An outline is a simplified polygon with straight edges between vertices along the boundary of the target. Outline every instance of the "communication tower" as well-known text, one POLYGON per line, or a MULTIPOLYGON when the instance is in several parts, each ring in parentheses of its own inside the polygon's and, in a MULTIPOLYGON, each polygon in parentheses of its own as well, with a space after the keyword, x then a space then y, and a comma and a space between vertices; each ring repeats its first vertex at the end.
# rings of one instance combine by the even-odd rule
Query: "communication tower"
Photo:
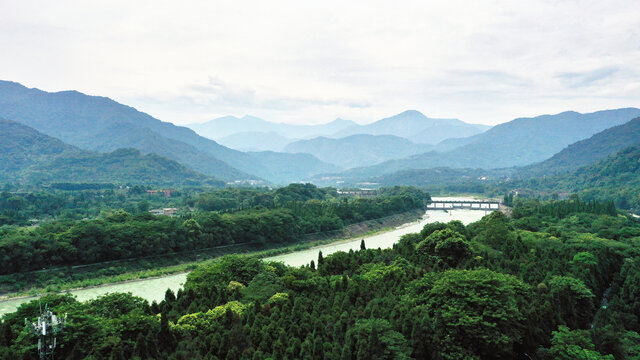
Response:
POLYGON ((34 331, 35 335, 38 336, 38 347, 39 355, 41 360, 54 360, 54 353, 57 343, 56 336, 61 333, 66 323, 67 314, 61 320, 49 310, 48 305, 45 305, 44 312, 40 305, 40 315, 36 321, 30 324, 25 318, 25 324, 34 331))

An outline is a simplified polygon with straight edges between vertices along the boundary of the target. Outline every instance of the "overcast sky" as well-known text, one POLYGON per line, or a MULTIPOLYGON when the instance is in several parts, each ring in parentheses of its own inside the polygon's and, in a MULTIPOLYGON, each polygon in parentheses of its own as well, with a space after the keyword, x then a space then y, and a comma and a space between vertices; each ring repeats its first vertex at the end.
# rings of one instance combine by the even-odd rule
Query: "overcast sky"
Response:
POLYGON ((618 1, 344 1, 172 1, 0 1, 0 78, 49 91, 74 89, 88 94, 107 96, 164 120, 180 124, 205 121, 219 116, 252 114, 276 122, 303 123, 324 123, 339 117, 367 123, 412 108, 432 117, 458 118, 468 122, 494 124, 520 117, 574 110, 585 112, 609 108, 640 106, 640 0, 618 1))

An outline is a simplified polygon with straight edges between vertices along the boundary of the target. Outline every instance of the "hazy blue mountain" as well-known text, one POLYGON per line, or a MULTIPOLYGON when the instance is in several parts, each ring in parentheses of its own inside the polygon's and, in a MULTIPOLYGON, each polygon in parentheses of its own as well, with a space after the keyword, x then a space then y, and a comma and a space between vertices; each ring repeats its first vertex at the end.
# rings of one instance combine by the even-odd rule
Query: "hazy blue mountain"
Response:
POLYGON ((454 149, 471 143, 475 141, 475 136, 468 136, 470 137, 454 138, 449 138, 442 141, 438 143, 433 147, 439 152, 444 152, 449 151, 454 149))
POLYGON ((250 131, 255 132, 269 133, 273 132, 278 134, 283 137, 292 138, 307 138, 332 134, 355 124, 354 122, 347 120, 337 119, 329 123, 317 125, 296 125, 270 122, 253 116, 245 116, 241 118, 233 116, 226 116, 203 123, 186 125, 190 128, 194 130, 199 134, 208 138, 218 140, 234 134, 250 131))
POLYGON ((490 126, 483 125, 469 124, 457 119, 441 119, 429 118, 420 112, 415 110, 409 110, 394 116, 382 119, 370 124, 364 125, 354 125, 335 133, 330 137, 339 138, 357 134, 382 135, 392 135, 406 138, 417 143, 436 144, 446 139, 454 137, 462 137, 474 135, 487 130, 490 126))
POLYGON ((291 143, 284 148, 284 151, 292 153, 306 153, 311 154, 323 161, 331 163, 344 168, 349 168, 372 165, 394 158, 401 158, 429 150, 431 146, 426 144, 416 144, 404 138, 390 135, 368 135, 360 134, 338 139, 334 139, 323 137, 319 137, 307 140, 302 140, 291 143))
POLYGON ((261 174, 265 178, 267 178, 276 183, 283 184, 287 184, 292 182, 303 181, 312 177, 318 174, 336 172, 342 170, 341 168, 321 161, 312 155, 303 153, 289 154, 285 157, 280 153, 269 151, 264 151, 260 152, 250 152, 249 154, 264 164, 266 168, 279 170, 261 174))
MULTIPOLYGON (((0 116, 12 120, 28 125, 43 133, 60 139, 65 142, 87 150, 110 151, 123 147, 137 148, 144 153, 156 153, 174 160, 182 162, 193 169, 225 180, 254 178, 276 173, 291 173, 289 168, 266 168, 260 160, 249 154, 228 148, 196 134, 193 130, 156 119, 131 107, 117 103, 109 98, 85 95, 75 91, 66 91, 51 93, 35 89, 29 89, 15 82, 0 81, 0 116)), ((297 160, 291 154, 277 153, 271 157, 281 157, 280 161, 270 162, 284 166, 297 160)), ((308 173, 303 162, 293 167, 297 169, 304 169, 299 175, 308 173)))
POLYGON ((153 154, 145 155, 134 149, 121 149, 105 154, 80 149, 41 133, 32 128, 16 122, 0 119, 0 180, 5 181, 18 181, 24 183, 78 182, 87 183, 122 183, 168 185, 187 185, 204 184, 220 186, 224 183, 196 172, 175 161, 153 154))
POLYGON ((547 176, 574 170, 586 165, 592 164, 599 160, 604 159, 613 154, 625 148, 637 145, 640 145, 640 118, 636 118, 626 123, 610 128, 598 133, 587 139, 579 141, 570 145, 550 158, 542 162, 530 165, 519 170, 519 175, 529 177, 538 177, 547 176))
POLYGON ((627 122, 640 115, 640 109, 632 108, 616 109, 584 114, 571 111, 553 115, 545 115, 533 118, 521 118, 495 126, 487 131, 465 140, 467 144, 445 152, 430 152, 396 160, 392 160, 373 166, 348 170, 342 175, 349 178, 366 178, 408 169, 427 169, 437 167, 464 168, 483 168, 488 169, 527 165, 547 159, 570 144, 589 137, 600 131, 627 122))
POLYGON ((242 151, 282 151, 287 144, 296 141, 296 139, 289 138, 282 136, 275 132, 246 131, 230 135, 217 140, 219 143, 230 148, 242 151))

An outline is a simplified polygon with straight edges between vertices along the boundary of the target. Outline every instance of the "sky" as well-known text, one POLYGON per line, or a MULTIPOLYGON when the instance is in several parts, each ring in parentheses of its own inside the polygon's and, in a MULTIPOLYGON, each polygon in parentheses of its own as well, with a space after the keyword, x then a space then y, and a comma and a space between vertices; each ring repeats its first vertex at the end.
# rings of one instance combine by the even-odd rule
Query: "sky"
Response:
POLYGON ((164 120, 180 124, 203 122, 223 115, 254 115, 270 121, 303 124, 325 123, 339 117, 365 124, 412 108, 430 117, 457 118, 467 122, 492 125, 516 118, 573 110, 583 112, 622 107, 640 107, 640 1, 615 1, 527 1, 455 1, 297 1, 210 1, 65 1, 0 0, 0 78, 48 91, 72 90, 108 97, 164 120))

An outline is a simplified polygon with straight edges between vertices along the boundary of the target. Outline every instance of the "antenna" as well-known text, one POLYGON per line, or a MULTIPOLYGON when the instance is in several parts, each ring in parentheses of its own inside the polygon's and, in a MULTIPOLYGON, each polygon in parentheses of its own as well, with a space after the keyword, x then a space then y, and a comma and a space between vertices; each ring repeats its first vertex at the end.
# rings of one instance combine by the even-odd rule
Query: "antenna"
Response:
POLYGON ((38 351, 41 360, 54 360, 54 351, 57 344, 56 336, 61 333, 66 323, 67 315, 66 313, 62 319, 60 319, 50 311, 47 304, 45 304, 45 308, 43 312, 40 300, 39 301, 39 307, 40 315, 36 322, 29 324, 26 318, 25 321, 26 326, 30 328, 38 338, 38 351))

